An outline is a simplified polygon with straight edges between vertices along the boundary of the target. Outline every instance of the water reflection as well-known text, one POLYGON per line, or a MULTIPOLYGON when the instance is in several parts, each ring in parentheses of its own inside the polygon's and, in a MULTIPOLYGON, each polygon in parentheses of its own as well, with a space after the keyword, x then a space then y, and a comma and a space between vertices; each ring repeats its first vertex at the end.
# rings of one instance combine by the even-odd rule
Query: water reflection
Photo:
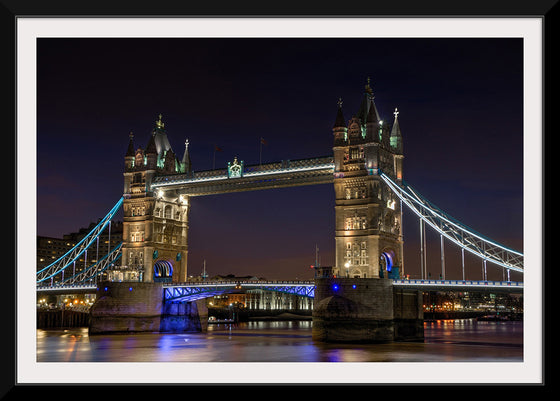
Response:
POLYGON ((408 362, 469 361, 523 361, 523 322, 478 322, 474 320, 442 320, 425 323, 425 341, 420 343, 367 344, 361 345, 315 343, 311 336, 312 321, 250 322, 236 325, 226 324, 210 324, 207 333, 153 333, 102 335, 89 336, 86 328, 70 330, 37 330, 37 362, 268 362, 408 362))

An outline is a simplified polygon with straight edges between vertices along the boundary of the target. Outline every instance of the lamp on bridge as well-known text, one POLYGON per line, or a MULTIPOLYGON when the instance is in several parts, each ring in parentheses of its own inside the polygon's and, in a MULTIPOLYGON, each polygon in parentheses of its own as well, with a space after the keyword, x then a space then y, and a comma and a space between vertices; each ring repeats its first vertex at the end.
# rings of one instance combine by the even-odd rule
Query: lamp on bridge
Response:
POLYGON ((345 264, 346 272, 346 276, 348 279, 349 275, 349 262, 346 262, 345 264))

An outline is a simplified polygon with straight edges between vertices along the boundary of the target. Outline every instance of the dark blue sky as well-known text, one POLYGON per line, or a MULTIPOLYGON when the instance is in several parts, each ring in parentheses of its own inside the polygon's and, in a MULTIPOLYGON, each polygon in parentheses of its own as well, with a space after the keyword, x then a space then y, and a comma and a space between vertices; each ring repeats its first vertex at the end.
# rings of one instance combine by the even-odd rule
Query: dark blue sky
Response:
MULTIPOLYGON (((173 150, 182 155, 187 137, 194 171, 212 168, 214 144, 224 151, 216 154, 216 168, 223 167, 236 156, 247 164, 259 163, 259 137, 268 141, 262 152, 263 162, 314 157, 332 154, 332 126, 335 118, 338 98, 342 97, 346 120, 357 110, 367 77, 371 78, 377 108, 386 121, 392 121, 394 107, 398 107, 404 143, 404 179, 437 206, 480 233, 517 250, 523 250, 523 48, 522 39, 38 39, 37 78, 37 235, 60 237, 104 216, 122 195, 124 158, 131 129, 136 147, 145 147, 157 116, 161 112, 173 150)), ((322 265, 334 264, 334 192, 331 185, 314 186, 192 198, 189 237, 189 274, 199 274, 206 258, 208 274, 249 274, 270 278, 310 278, 316 243, 320 250, 322 265)), ((405 214, 405 270, 415 277, 419 275, 418 220, 410 214, 405 214)), ((439 273, 439 236, 434 234, 435 251, 429 251, 428 258, 433 274, 439 273)), ((448 244, 445 255, 450 265, 460 259, 460 252, 448 244)), ((480 262, 472 261, 472 278, 480 278, 480 262)))

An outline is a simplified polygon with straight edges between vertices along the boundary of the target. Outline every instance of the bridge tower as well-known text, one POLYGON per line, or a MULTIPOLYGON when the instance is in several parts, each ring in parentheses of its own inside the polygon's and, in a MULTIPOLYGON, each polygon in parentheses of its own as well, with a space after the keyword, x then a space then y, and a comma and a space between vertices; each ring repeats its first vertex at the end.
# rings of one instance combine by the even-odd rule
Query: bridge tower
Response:
POLYGON ((399 200, 382 181, 379 175, 380 170, 392 177, 398 182, 402 181, 403 167, 402 137, 398 121, 398 113, 395 108, 393 126, 382 120, 375 105, 373 92, 368 79, 359 109, 348 122, 344 118, 341 99, 333 129, 334 149, 335 226, 336 261, 334 271, 337 277, 362 278, 390 278, 397 277, 402 273, 403 259, 403 241, 401 232, 402 220, 401 206, 399 200))
POLYGON ((176 157, 168 140, 161 113, 151 133, 146 149, 134 148, 132 132, 125 158, 123 204, 123 231, 122 268, 136 271, 141 282, 185 282, 187 275, 187 243, 189 204, 188 197, 179 195, 173 190, 165 191, 161 190, 153 191, 151 185, 155 177, 172 174, 187 173, 191 171, 187 140, 182 160, 176 157))

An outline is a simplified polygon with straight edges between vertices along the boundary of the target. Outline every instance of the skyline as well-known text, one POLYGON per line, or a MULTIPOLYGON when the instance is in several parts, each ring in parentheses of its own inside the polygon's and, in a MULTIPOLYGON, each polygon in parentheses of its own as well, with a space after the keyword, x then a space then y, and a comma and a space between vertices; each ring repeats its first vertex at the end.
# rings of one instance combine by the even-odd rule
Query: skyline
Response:
MULTIPOLYGON (((366 81, 370 77, 376 105, 384 120, 392 124, 394 108, 398 108, 404 144, 404 179, 427 199, 468 226, 506 246, 523 251, 523 39, 39 39, 37 48, 37 235, 60 237, 104 216, 122 194, 124 161, 130 131, 134 132, 134 147, 145 147, 157 117, 161 113, 172 148, 180 156, 187 138, 194 171, 212 169, 215 145, 223 151, 216 153, 215 168, 222 168, 236 156, 247 164, 259 164, 261 136, 267 142, 262 147, 262 163, 332 155, 332 129, 340 97, 346 121, 357 111, 366 81)), ((309 278, 316 245, 320 248, 322 266, 334 263, 334 190, 328 185, 301 187, 192 198, 189 228, 189 275, 200 274, 205 259, 209 275, 228 274, 309 278), (220 244, 220 255, 211 244, 220 244)), ((418 222, 404 214, 405 270, 417 260, 418 222)), ((435 239, 437 254, 428 251, 436 272, 439 267, 439 238, 435 239)), ((474 275, 481 266, 471 267, 474 275)))

